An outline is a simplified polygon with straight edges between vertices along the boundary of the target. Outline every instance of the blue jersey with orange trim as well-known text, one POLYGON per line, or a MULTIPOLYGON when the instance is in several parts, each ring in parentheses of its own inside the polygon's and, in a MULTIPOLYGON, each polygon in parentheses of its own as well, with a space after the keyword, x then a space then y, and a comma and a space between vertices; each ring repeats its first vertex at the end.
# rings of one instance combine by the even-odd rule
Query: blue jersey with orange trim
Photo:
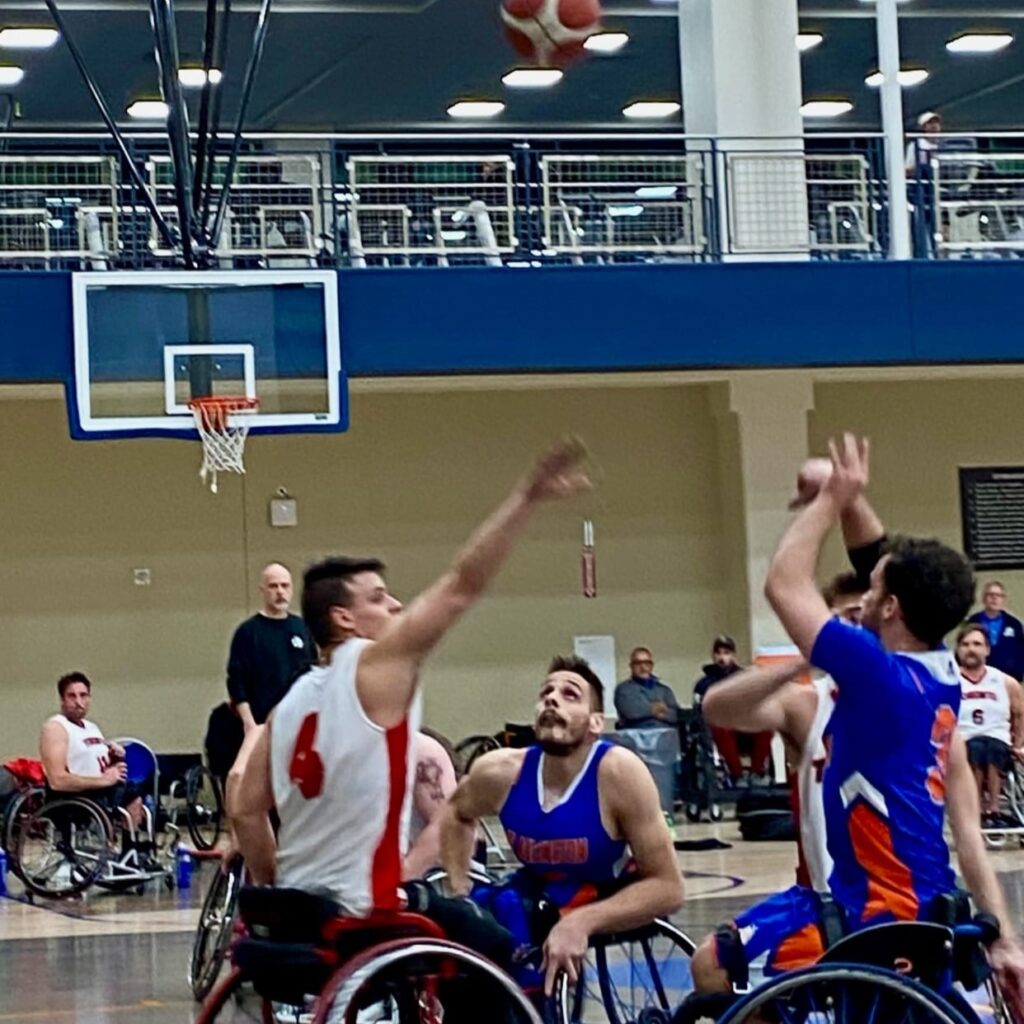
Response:
POLYGON ((518 777, 509 792, 499 814, 512 850, 525 869, 541 881, 549 897, 558 907, 563 908, 593 899, 597 888, 616 879, 625 861, 626 841, 610 837, 601 820, 598 781, 599 764, 612 745, 604 741, 595 743, 584 766, 555 806, 546 811, 543 806, 543 751, 538 745, 527 749, 518 777))
POLYGON ((817 635, 811 661, 832 675, 840 688, 828 730, 828 757, 823 790, 829 851, 835 863, 829 882, 834 898, 846 908, 852 926, 868 921, 917 919, 936 895, 954 890, 955 882, 943 833, 946 767, 960 703, 959 672, 951 654, 944 649, 921 653, 887 652, 873 632, 831 619, 817 635))

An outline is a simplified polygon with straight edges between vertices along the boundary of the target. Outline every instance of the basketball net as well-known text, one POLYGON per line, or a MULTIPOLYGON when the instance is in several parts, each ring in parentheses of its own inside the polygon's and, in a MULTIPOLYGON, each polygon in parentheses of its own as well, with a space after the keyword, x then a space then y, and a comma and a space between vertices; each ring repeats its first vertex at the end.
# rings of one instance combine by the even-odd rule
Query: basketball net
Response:
POLYGON ((259 407, 259 400, 242 396, 209 396, 191 400, 188 404, 194 416, 196 428, 203 446, 203 459, 199 473, 201 480, 205 483, 209 475, 211 493, 218 493, 217 474, 221 472, 245 473, 243 458, 245 443, 249 431, 250 417, 244 414, 253 412, 259 407))

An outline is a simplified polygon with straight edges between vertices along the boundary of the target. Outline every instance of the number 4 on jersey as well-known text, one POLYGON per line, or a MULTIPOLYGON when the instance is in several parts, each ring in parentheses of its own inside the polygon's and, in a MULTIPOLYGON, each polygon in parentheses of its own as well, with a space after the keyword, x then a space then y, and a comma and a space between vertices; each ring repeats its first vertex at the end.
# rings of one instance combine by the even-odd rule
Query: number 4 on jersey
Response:
POLYGON ((324 768, 322 760, 314 745, 318 727, 318 714, 314 712, 304 718, 298 733, 289 768, 289 779, 297 785, 302 796, 308 800, 318 797, 322 793, 324 778, 324 768))

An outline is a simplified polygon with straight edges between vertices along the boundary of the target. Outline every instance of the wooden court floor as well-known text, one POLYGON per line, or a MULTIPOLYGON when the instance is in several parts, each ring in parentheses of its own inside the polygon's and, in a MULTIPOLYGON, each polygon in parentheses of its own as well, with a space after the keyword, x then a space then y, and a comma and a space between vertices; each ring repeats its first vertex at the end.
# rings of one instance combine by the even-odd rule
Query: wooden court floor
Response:
MULTIPOLYGON (((155 882, 143 896, 98 894, 76 902, 29 904, 15 893, 0 900, 0 1024, 139 1022, 143 1024, 191 1024, 197 1012, 186 983, 186 967, 200 902, 214 865, 207 864, 195 872, 191 889, 169 894, 155 882)), ((728 849, 678 854, 687 884, 687 904, 674 920, 696 939, 758 897, 793 884, 794 848, 788 843, 745 843, 733 822, 680 828, 680 838, 691 839, 713 836, 730 845, 728 849)), ((1011 849, 991 853, 1015 918, 1021 919, 1024 908, 1024 850, 1011 849)))

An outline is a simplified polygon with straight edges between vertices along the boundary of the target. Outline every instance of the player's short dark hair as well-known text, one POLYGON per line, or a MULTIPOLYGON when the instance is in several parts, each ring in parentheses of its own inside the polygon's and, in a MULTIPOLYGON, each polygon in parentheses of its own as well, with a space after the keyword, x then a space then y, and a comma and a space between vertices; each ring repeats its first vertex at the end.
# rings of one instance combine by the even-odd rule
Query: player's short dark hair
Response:
POLYGON ((604 713, 604 685, 594 670, 584 658, 574 655, 558 655, 554 657, 548 667, 548 675, 562 671, 574 673, 584 679, 589 685, 591 692, 591 702, 592 710, 600 713, 604 713))
POLYGON ((365 572, 382 572, 385 567, 383 562, 375 558, 354 558, 338 555, 313 564, 306 569, 303 579, 302 616, 317 645, 322 648, 334 642, 331 625, 330 609, 337 606, 348 607, 353 599, 348 583, 351 578, 365 572))
POLYGON ((75 683, 82 683, 86 686, 87 691, 91 693, 91 681, 82 671, 73 671, 60 677, 57 683, 57 690, 61 699, 63 699, 68 688, 75 683))
POLYGON ((831 609, 838 599, 846 597, 862 597, 866 589, 857 574, 853 572, 845 572, 835 575, 822 590, 822 596, 831 609))
POLYGON ((991 648, 991 643, 988 631, 982 624, 967 622, 958 631, 956 635, 956 643, 958 646, 963 639, 972 633, 977 632, 983 637, 986 647, 991 648))
POLYGON ((898 536, 888 543, 886 550, 889 557, 884 566, 883 581, 887 592, 898 598, 906 626, 913 635, 930 648, 938 646, 946 635, 965 619, 974 601, 976 585, 973 571, 963 555, 937 540, 898 536))

